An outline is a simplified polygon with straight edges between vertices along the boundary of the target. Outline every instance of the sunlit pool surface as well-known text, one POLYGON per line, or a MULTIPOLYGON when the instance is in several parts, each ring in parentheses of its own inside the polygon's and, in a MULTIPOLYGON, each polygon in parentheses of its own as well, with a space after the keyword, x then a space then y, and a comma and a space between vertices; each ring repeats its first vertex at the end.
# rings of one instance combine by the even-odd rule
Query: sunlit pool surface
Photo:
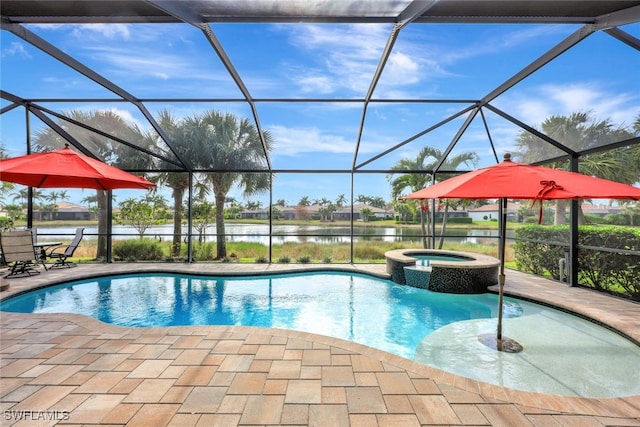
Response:
POLYGON ((451 261, 456 262, 469 261, 473 261, 473 258, 466 257, 462 256, 458 256, 439 254, 417 255, 408 253, 409 256, 416 259, 416 265, 425 266, 430 266, 432 261, 451 261))
POLYGON ((640 394, 640 348, 612 331, 580 318, 543 306, 505 297, 503 334, 524 345, 524 351, 516 354, 498 352, 480 343, 477 336, 496 331, 497 296, 493 294, 468 295, 436 293, 361 274, 331 272, 290 274, 237 277, 194 276, 173 274, 124 275, 84 280, 38 290, 5 300, 0 306, 3 311, 35 313, 79 313, 113 324, 134 327, 186 325, 240 325, 291 329, 337 337, 383 350, 450 372, 481 381, 522 390, 585 397, 617 397, 640 394))

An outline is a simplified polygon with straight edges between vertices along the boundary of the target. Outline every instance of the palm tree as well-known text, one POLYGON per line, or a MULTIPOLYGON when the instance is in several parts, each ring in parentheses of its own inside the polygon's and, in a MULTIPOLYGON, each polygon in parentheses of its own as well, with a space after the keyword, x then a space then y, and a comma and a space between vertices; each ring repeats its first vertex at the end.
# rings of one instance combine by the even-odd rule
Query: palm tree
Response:
POLYGON ((52 217, 49 219, 53 220, 53 212, 57 212, 58 208, 58 200, 65 200, 69 198, 68 193, 67 191, 62 191, 58 192, 56 191, 52 191, 47 195, 46 194, 45 199, 50 202, 50 206, 53 210, 51 211, 52 217))
MULTIPOLYGON (((472 152, 464 152, 446 160, 442 165, 443 169, 450 170, 456 170, 460 165, 464 164, 471 168, 475 168, 477 166, 478 158, 477 154, 472 152)), ((448 218, 448 211, 450 206, 452 205, 456 206, 463 202, 458 199, 444 199, 444 207, 441 230, 439 243, 438 245, 438 249, 442 249, 445 235, 448 218)), ((453 177, 456 175, 448 174, 441 174, 439 177, 440 181, 453 177)))
POLYGON ((309 196, 303 196, 298 203, 299 206, 309 206, 310 204, 309 196))
MULTIPOLYGON (((20 204, 19 205, 21 209, 27 209, 27 201, 29 197, 29 190, 27 187, 23 187, 18 190, 11 193, 14 202, 19 200, 20 204)), ((32 188, 32 198, 34 202, 38 200, 45 198, 41 189, 36 188, 32 188)))
MULTIPOLYGON (((14 190, 15 186, 13 183, 6 182, 4 181, 0 181, 0 201, 3 201, 5 194, 9 193, 9 192, 14 190)), ((0 159, 4 159, 8 158, 8 157, 5 146, 1 144, 0 145, 0 159)))
MULTIPOLYGON (((92 148, 96 156, 119 168, 146 169, 153 160, 151 156, 140 154, 141 152, 102 135, 60 119, 57 124, 77 140, 92 148)), ((74 120, 113 136, 140 146, 146 146, 153 141, 136 126, 129 123, 115 112, 109 110, 91 111, 72 110, 64 115, 74 120)), ((98 236, 97 259, 107 259, 108 196, 109 191, 96 190, 98 214, 98 236)), ((67 141, 51 128, 44 128, 34 134, 34 151, 43 151, 47 149, 63 147, 67 141)))
MULTIPOLYGON (((613 124, 610 119, 599 121, 593 120, 588 112, 575 112, 567 116, 552 116, 544 120, 541 127, 543 133, 565 145, 577 151, 603 146, 609 143, 628 139, 634 136, 633 132, 613 124)), ((640 146, 636 145, 629 147, 624 147, 598 153, 589 154, 582 157, 579 166, 579 172, 589 175, 624 183, 631 184, 640 181, 640 163, 638 159, 640 152, 640 146)), ((517 153, 522 162, 531 163, 564 154, 557 148, 526 131, 522 131, 517 137, 516 144, 521 150, 517 153)), ((555 224, 566 224, 566 200, 558 200, 556 204, 555 224)), ((634 124, 635 133, 640 133, 640 114, 634 124)), ((566 164, 556 162, 547 166, 562 169, 566 164)), ((579 212, 579 223, 584 224, 584 216, 580 207, 579 212)))
MULTIPOLYGON (((425 173, 404 173, 398 176, 394 173, 388 175, 387 178, 391 185, 391 194, 393 199, 396 199, 407 191, 411 193, 424 188, 431 183, 430 176, 425 172, 432 169, 438 161, 440 152, 436 149, 425 145, 419 152, 415 159, 401 159, 391 168, 399 173, 406 171, 424 170, 425 173)), ((420 222, 422 233, 423 247, 426 249, 430 247, 430 243, 427 237, 427 228, 429 225, 430 219, 427 214, 429 206, 421 204, 420 215, 420 222), (426 206, 426 209, 421 207, 426 206)))
POLYGON ((25 187, 18 190, 12 193, 13 199, 12 199, 14 202, 19 200, 20 201, 20 205, 23 209, 25 208, 27 204, 28 194, 28 188, 25 187))
MULTIPOLYGON (((443 153, 438 149, 433 147, 425 146, 418 154, 417 159, 401 159, 392 169, 400 171, 403 170, 432 170, 440 159, 443 157, 443 153)), ((429 174, 424 173, 408 173, 393 179, 392 175, 388 176, 392 187, 392 198, 397 199, 407 188, 412 192, 420 190, 430 184, 429 174)), ((464 152, 446 160, 441 167, 448 170, 455 170, 462 164, 472 167, 476 166, 479 157, 474 152, 464 152)), ((429 248, 429 243, 426 237, 426 228, 428 224, 429 218, 427 214, 428 210, 421 205, 420 213, 421 225, 423 233, 423 248, 429 248)), ((447 222, 448 211, 450 204, 455 203, 445 198, 443 217, 439 247, 441 249, 443 245, 447 222)), ((446 179, 452 176, 451 174, 442 174, 438 177, 440 181, 446 179)))
MULTIPOLYGON (((206 182, 210 185, 214 195, 216 208, 216 223, 217 259, 226 258, 226 246, 224 216, 224 204, 228 193, 234 186, 238 186, 242 189, 245 196, 250 196, 269 189, 271 184, 271 175, 265 171, 267 166, 261 139, 257 129, 248 119, 240 119, 229 113, 225 114, 215 111, 209 111, 200 115, 187 118, 183 124, 191 137, 191 141, 197 154, 196 165, 203 170, 214 171, 206 175, 206 182), (251 171, 257 172, 244 173, 232 172, 236 170, 251 171)), ((263 132, 263 137, 267 153, 271 150, 273 143, 271 133, 263 132)))
POLYGON ((97 204, 97 196, 95 195, 89 195, 91 196, 87 196, 80 201, 80 202, 85 204, 89 207, 90 211, 92 209, 94 204, 97 204))
MULTIPOLYGON (((173 228, 173 239, 171 252, 172 256, 176 257, 180 255, 182 241, 183 203, 185 193, 189 188, 189 174, 185 172, 164 172, 157 175, 153 180, 159 184, 163 184, 172 190, 174 217, 173 228)), ((164 110, 159 113, 158 122, 170 139, 176 149, 182 157, 193 164, 194 160, 193 157, 197 156, 197 152, 191 149, 193 146, 189 129, 184 125, 184 121, 175 118, 168 110, 164 110)))

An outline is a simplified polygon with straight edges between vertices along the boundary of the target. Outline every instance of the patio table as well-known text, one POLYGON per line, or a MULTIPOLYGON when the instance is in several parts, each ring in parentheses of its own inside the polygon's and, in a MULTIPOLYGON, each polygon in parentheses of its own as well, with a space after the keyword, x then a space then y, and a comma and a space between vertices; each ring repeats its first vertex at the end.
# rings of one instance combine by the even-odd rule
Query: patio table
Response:
POLYGON ((39 249, 40 251, 40 259, 43 264, 46 259, 46 248, 56 246, 58 246, 62 244, 62 242, 56 241, 45 241, 43 242, 37 242, 33 244, 34 248, 39 249))

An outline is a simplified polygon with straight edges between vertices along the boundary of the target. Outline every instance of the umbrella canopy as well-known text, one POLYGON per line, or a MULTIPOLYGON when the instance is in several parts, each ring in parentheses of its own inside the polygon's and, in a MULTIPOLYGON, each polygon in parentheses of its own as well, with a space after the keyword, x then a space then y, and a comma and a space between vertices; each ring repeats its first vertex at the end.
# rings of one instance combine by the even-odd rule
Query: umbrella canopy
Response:
POLYGON ((406 196, 399 199, 424 199, 447 198, 478 199, 496 199, 501 198, 534 200, 571 199, 629 199, 640 200, 640 188, 578 173, 520 163, 511 161, 509 154, 505 154, 505 160, 497 165, 480 169, 451 178, 406 196))
POLYGON ((147 189, 154 186, 155 184, 137 176, 72 150, 66 144, 65 148, 48 152, 36 153, 9 159, 0 160, 0 180, 40 188, 90 188, 100 190, 127 189, 147 189))
MULTIPOLYGON (((578 173, 514 162, 510 160, 510 153, 504 155, 504 161, 498 164, 454 177, 408 195, 399 199, 435 199, 448 198, 471 199, 501 199, 504 205, 500 227, 500 261, 498 322, 496 340, 496 348, 501 351, 517 352, 523 349, 518 343, 502 336, 502 318, 503 292, 505 277, 504 273, 506 230, 506 199, 519 199, 540 201, 540 214, 542 214, 542 200, 573 199, 623 199, 640 200, 640 188, 578 173)), ((481 341, 487 343, 486 337, 481 337, 481 341)))

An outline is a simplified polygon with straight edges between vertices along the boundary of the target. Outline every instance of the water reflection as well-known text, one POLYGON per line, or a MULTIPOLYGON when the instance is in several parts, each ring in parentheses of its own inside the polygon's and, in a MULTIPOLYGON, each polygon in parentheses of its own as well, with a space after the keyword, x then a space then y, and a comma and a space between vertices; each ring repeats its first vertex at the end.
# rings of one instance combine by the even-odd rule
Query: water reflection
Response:
MULTIPOLYGON (((295 243, 319 243, 323 244, 348 243, 352 241, 350 227, 326 227, 311 225, 273 225, 271 240, 272 244, 295 243)), ((421 231, 418 227, 379 227, 369 225, 353 227, 353 242, 370 241, 399 242, 420 239, 421 231)), ((225 224, 225 230, 227 234, 227 242, 249 242, 260 243, 268 247, 270 241, 268 225, 256 224, 225 224)), ((447 242, 483 244, 497 243, 498 230, 473 229, 467 230, 456 229, 446 231, 447 242)), ((41 240, 64 239, 70 239, 75 233, 75 227, 56 227, 38 226, 38 235, 41 240)), ((150 238, 155 238, 159 240, 172 240, 173 225, 167 224, 149 228, 144 235, 150 238)), ((119 240, 135 238, 139 236, 134 228, 120 225, 113 227, 114 239, 119 240)), ((97 239, 97 227, 87 226, 85 230, 85 240, 97 239)), ((206 241, 215 241, 215 226, 211 226, 206 237, 206 241)), ((514 234, 513 230, 508 230, 507 237, 512 238, 514 234)))

